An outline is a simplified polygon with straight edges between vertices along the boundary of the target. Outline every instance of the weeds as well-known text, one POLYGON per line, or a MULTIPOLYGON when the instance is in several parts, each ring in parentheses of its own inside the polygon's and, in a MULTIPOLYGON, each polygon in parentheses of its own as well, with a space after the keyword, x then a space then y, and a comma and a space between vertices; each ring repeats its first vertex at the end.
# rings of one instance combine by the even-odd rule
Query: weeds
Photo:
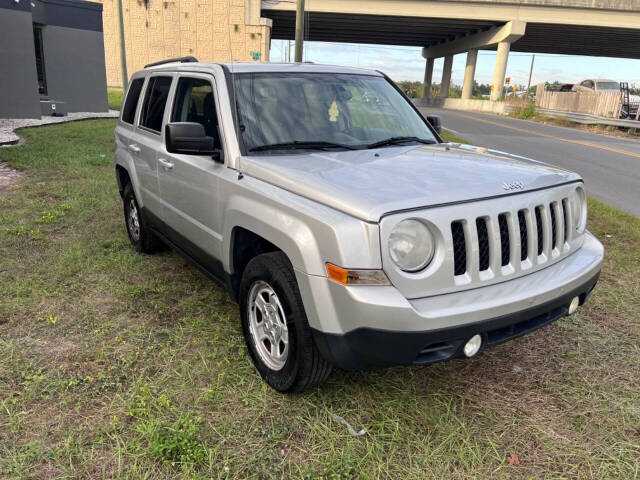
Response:
POLYGON ((245 349, 237 307, 226 294, 177 254, 137 255, 129 245, 112 163, 114 120, 98 120, 22 130, 27 145, 0 150, 0 159, 29 172, 16 191, 0 196, 0 477, 10 479, 74 478, 146 479, 193 478, 426 479, 637 478, 640 471, 640 281, 640 221, 596 202, 590 201, 590 229, 604 242, 607 252, 600 282, 591 300, 576 314, 535 333, 490 349, 474 360, 364 372, 334 372, 323 387, 303 395, 283 396, 268 388, 256 372, 245 349), (344 427, 331 419, 334 412, 368 431, 366 437, 351 437, 344 427), (39 222, 46 211, 63 212, 50 222, 39 222))

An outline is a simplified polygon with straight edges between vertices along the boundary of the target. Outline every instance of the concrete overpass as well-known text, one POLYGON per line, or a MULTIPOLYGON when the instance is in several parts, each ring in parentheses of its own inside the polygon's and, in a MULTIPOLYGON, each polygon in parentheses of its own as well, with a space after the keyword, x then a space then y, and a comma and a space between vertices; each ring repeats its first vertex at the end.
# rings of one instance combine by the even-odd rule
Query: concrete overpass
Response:
MULTIPOLYGON (((640 59, 640 0, 356 0, 311 0, 307 2, 308 22, 307 40, 392 45, 423 46, 422 56, 426 59, 423 98, 430 97, 434 62, 436 58, 445 57, 441 88, 441 97, 448 97, 454 54, 468 52, 462 95, 463 100, 470 98, 475 71, 478 49, 497 50, 496 62, 494 67, 492 101, 500 97, 510 51, 631 58, 640 59)), ((273 20, 271 36, 275 39, 293 39, 295 27, 295 0, 261 0, 261 15, 273 20)))

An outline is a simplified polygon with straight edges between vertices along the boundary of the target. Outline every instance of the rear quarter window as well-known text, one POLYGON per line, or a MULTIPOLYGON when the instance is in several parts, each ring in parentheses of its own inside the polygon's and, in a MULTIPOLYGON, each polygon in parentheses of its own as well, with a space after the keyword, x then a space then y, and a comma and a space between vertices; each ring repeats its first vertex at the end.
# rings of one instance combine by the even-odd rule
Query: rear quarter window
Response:
POLYGON ((127 94, 123 108, 121 120, 126 123, 133 124, 137 105, 144 81, 143 77, 132 81, 127 94))

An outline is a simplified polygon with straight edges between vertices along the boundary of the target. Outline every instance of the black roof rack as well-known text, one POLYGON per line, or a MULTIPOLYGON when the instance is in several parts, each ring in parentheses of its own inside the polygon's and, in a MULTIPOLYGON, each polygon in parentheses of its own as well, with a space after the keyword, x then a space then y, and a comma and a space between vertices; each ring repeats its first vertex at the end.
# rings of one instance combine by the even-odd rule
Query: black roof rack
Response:
POLYGON ((182 57, 174 58, 151 63, 144 66, 144 68, 147 68, 160 65, 172 63, 189 63, 198 62, 198 59, 193 56, 186 56, 182 57))

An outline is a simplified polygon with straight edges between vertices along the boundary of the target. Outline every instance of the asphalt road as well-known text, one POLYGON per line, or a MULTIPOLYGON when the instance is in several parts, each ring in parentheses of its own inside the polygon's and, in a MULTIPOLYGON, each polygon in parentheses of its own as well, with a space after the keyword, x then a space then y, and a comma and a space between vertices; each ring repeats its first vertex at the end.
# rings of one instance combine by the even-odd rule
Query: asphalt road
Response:
POLYGON ((577 172, 584 178, 588 195, 634 215, 640 218, 640 141, 590 133, 576 129, 547 125, 535 122, 503 117, 495 115, 437 109, 429 109, 429 113, 440 114, 444 127, 475 145, 491 148, 532 158, 577 172))

